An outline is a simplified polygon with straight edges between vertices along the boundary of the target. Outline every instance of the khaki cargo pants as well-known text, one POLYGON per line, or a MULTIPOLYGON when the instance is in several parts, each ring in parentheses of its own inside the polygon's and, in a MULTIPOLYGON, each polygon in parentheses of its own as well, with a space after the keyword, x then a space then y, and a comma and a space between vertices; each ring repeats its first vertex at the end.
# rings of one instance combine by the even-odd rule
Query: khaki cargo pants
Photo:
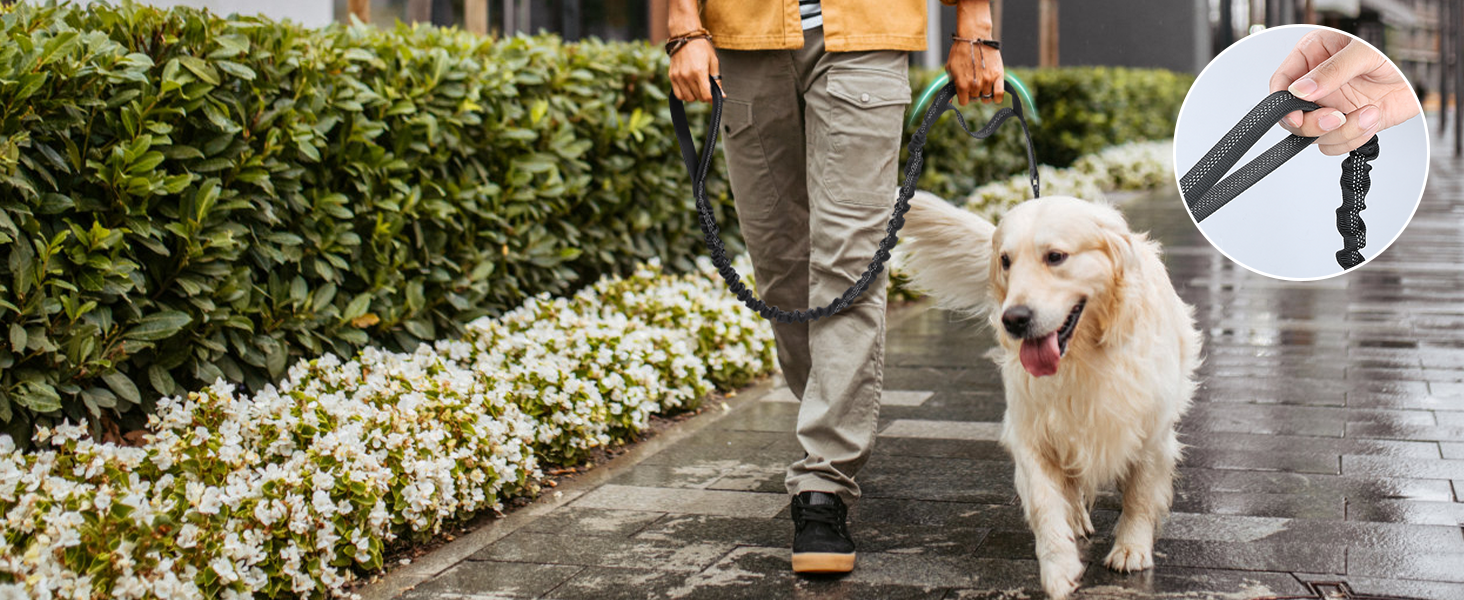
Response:
MULTIPOLYGON (((895 200, 904 111, 910 100, 907 53, 899 51, 825 53, 821 27, 805 31, 805 46, 798 50, 754 51, 717 51, 726 97, 722 122, 730 182, 740 223, 754 267, 758 291, 768 304, 789 310, 826 305, 862 276, 883 237, 895 200)), ((871 454, 882 388, 887 272, 882 273, 856 302, 839 314, 810 323, 774 325, 778 356, 789 389, 801 400, 796 434, 807 456, 788 467, 785 486, 791 495, 810 490, 837 493, 849 504, 860 496, 854 476, 871 454)))

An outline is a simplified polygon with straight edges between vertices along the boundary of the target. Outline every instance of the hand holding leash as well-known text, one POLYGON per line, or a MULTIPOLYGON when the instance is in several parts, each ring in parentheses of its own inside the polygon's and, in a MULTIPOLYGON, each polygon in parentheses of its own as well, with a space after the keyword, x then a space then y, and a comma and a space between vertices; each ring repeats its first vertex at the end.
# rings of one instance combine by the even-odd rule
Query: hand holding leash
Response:
POLYGON ((882 269, 896 243, 923 167, 923 148, 928 131, 946 110, 954 111, 958 122, 968 135, 978 139, 988 138, 1007 119, 1017 117, 1026 137, 1030 176, 1035 198, 1040 194, 1036 160, 1021 101, 1017 95, 1012 95, 1013 107, 1000 109, 985 126, 974 132, 969 128, 964 117, 950 102, 956 93, 955 84, 949 83, 941 89, 909 144, 909 156, 903 180, 886 235, 865 272, 850 288, 823 307, 789 311, 765 304, 740 279, 726 254, 712 206, 706 195, 705 180, 710 169, 720 126, 724 96, 717 81, 709 78, 712 108, 705 139, 700 156, 695 149, 683 103, 675 97, 670 99, 670 109, 683 159, 690 175, 700 224, 714 265, 731 290, 746 306, 765 318, 782 323, 806 322, 836 314, 854 302, 867 288, 882 269))
MULTIPOLYGON (((712 45, 712 36, 702 28, 691 32, 674 36, 666 43, 666 50, 671 59, 669 72, 675 97, 684 102, 704 101, 709 102, 713 101, 713 86, 708 85, 709 81, 720 81, 720 70, 715 50, 712 45)), ((726 95, 717 90, 717 94, 726 95)))
POLYGON ((1281 125, 1293 134, 1316 139, 1317 147, 1326 155, 1339 156, 1358 149, 1377 133, 1407 120, 1420 113, 1420 106, 1402 73, 1382 54, 1367 44, 1340 32, 1320 28, 1304 36, 1279 66, 1270 81, 1270 92, 1287 90, 1300 99, 1316 103, 1322 108, 1308 115, 1293 111, 1281 120, 1281 125))

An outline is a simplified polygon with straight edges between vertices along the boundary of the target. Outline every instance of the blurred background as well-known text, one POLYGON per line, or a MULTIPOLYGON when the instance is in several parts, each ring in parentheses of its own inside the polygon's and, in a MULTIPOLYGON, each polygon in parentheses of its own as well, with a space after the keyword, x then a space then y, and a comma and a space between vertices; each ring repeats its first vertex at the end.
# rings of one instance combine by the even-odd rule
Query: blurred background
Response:
MULTIPOLYGON (((1012 66, 1104 65, 1160 68, 1197 73, 1211 58, 1237 40, 1270 27, 1300 23, 1320 24, 1351 32, 1386 52, 1415 86, 1428 112, 1457 106, 1456 91, 1464 87, 1464 73, 1460 70, 1461 32, 1464 28, 1464 0, 1026 0, 994 3, 1005 61, 1012 66)), ((223 13, 256 12, 316 25, 349 21, 353 16, 383 27, 399 21, 454 25, 489 34, 553 32, 571 40, 590 36, 618 40, 665 40, 666 0, 147 0, 158 5, 190 4, 223 13)), ((914 53, 912 63, 932 69, 943 65, 956 20, 955 8, 929 0, 929 46, 940 51, 914 53)), ((1438 127, 1448 127, 1449 109, 1439 115, 1438 127)))

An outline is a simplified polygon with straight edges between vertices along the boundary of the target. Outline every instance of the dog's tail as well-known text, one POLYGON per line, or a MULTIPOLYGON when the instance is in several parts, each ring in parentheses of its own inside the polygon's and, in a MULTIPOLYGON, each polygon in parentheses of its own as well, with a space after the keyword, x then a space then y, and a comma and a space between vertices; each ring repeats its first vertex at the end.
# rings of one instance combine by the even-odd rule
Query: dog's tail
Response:
POLYGON ((934 297, 941 308, 974 315, 987 312, 992 302, 989 281, 992 237, 995 229, 993 224, 971 212, 959 208, 932 194, 922 191, 915 194, 911 201, 911 210, 907 213, 904 233, 908 236, 900 246, 906 253, 902 271, 909 276, 912 289, 934 297))

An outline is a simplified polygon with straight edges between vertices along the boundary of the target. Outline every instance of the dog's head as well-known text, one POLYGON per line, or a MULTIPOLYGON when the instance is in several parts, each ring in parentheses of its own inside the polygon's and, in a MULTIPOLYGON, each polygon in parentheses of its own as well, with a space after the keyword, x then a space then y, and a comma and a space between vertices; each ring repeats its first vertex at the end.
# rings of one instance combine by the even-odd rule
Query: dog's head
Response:
POLYGON ((1120 212, 1108 206, 1068 197, 1046 197, 1019 204, 1004 216, 993 235, 990 280, 996 303, 992 324, 1004 333, 1002 342, 1009 350, 1016 346, 1022 365, 1031 375, 1040 377, 1057 373, 1059 362, 1070 351, 1082 352, 1101 343, 1104 332, 1114 326, 1121 313, 1125 276, 1138 268, 1133 236, 1120 212))

